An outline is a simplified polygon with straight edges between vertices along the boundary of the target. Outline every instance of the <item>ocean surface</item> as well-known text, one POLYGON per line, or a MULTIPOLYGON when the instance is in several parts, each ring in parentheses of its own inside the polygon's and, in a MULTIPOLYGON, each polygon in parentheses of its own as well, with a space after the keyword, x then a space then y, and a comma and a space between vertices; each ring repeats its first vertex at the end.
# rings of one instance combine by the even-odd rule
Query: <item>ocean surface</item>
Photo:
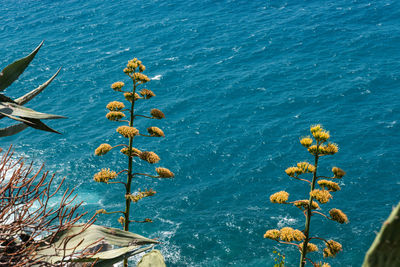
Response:
MULTIPOLYGON (((339 153, 320 160, 320 173, 329 175, 332 166, 339 166, 348 172, 339 184, 342 188, 325 207, 325 212, 334 206, 346 212, 351 223, 342 225, 316 217, 311 220, 312 234, 341 242, 344 250, 328 262, 333 266, 360 266, 366 252, 385 219, 400 199, 399 163, 400 159, 400 79, 400 2, 395 0, 367 1, 257 1, 202 1, 190 0, 160 1, 156 0, 140 1, 55 1, 9 0, 0 2, 0 68, 29 53, 44 39, 45 43, 28 69, 4 94, 11 97, 18 97, 44 82, 62 65, 62 72, 47 89, 25 106, 39 111, 67 116, 69 119, 47 121, 49 125, 63 133, 59 135, 29 129, 17 135, 1 139, 0 146, 6 148, 13 143, 16 154, 34 162, 37 167, 44 163, 47 170, 67 179, 65 187, 76 187, 79 201, 83 201, 82 210, 91 214, 98 209, 118 210, 123 208, 123 191, 120 185, 96 184, 91 177, 102 168, 125 169, 126 159, 117 150, 99 158, 93 154, 100 143, 118 144, 125 141, 114 131, 118 123, 107 121, 105 105, 110 101, 123 99, 109 87, 114 81, 128 81, 122 71, 128 60, 137 57, 147 66, 146 74, 153 80, 147 85, 157 96, 136 106, 139 114, 147 114, 151 108, 160 108, 166 115, 166 119, 160 121, 137 119, 135 126, 143 131, 150 126, 157 126, 165 130, 166 138, 136 138, 135 145, 139 149, 156 151, 162 160, 156 165, 170 168, 177 176, 172 180, 136 179, 133 188, 153 188, 158 194, 133 205, 133 216, 138 219, 149 217, 155 221, 151 224, 135 224, 132 231, 163 241, 159 246, 169 266, 273 266, 274 249, 286 254, 287 266, 298 266, 299 254, 296 249, 262 238, 267 229, 289 226, 303 229, 304 219, 300 211, 294 207, 269 203, 269 195, 283 189, 289 192, 292 200, 305 198, 308 189, 305 184, 289 179, 284 170, 300 161, 313 159, 299 143, 299 137, 308 135, 310 124, 320 123, 331 132, 331 140, 340 146, 339 153)), ((98 223, 119 228, 118 215, 98 217, 98 223)), ((153 171, 154 167, 137 160, 134 167, 140 171, 153 171)), ((321 259, 320 252, 311 257, 317 261, 321 259)), ((3 119, 0 125, 10 125, 10 120, 3 119)))

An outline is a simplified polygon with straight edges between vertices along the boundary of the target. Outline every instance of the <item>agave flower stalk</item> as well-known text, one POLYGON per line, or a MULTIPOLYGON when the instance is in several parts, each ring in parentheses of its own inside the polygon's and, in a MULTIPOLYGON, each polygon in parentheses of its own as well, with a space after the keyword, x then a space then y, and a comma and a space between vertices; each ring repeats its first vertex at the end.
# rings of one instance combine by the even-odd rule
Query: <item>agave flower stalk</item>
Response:
MULTIPOLYGON (((155 170, 158 175, 154 175, 140 172, 134 172, 133 157, 137 157, 151 164, 158 163, 160 159, 158 155, 151 151, 141 151, 133 146, 134 139, 138 136, 149 137, 164 137, 165 135, 163 131, 157 127, 151 127, 147 128, 148 134, 142 134, 138 129, 134 127, 135 118, 138 117, 149 119, 161 119, 165 118, 164 113, 158 109, 152 109, 149 115, 135 114, 135 105, 136 101, 144 99, 149 99, 155 96, 154 92, 142 87, 151 80, 142 72, 146 69, 140 60, 135 58, 127 62, 129 63, 123 71, 132 81, 132 85, 131 89, 125 89, 125 83, 120 81, 112 84, 111 87, 114 91, 123 93, 125 99, 129 104, 127 109, 124 103, 117 101, 108 102, 107 108, 109 111, 106 116, 108 120, 119 122, 127 125, 119 126, 116 130, 118 133, 127 139, 127 144, 121 144, 114 146, 107 144, 101 144, 95 151, 95 155, 101 156, 106 154, 111 150, 119 146, 124 147, 119 151, 128 157, 127 164, 127 169, 122 170, 117 173, 108 169, 103 169, 94 176, 95 182, 102 182, 110 184, 122 184, 125 188, 124 200, 126 208, 122 211, 110 211, 100 210, 98 214, 106 214, 121 213, 122 216, 118 219, 125 231, 129 231, 129 225, 134 222, 138 223, 153 222, 148 218, 141 220, 135 220, 130 218, 131 208, 131 202, 135 203, 144 198, 152 196, 157 192, 151 189, 140 190, 139 188, 137 193, 133 194, 132 182, 135 177, 142 176, 157 178, 173 178, 174 174, 166 168, 159 167, 155 170), (110 181, 118 178, 121 174, 126 172, 127 177, 126 182, 118 181, 110 181)), ((124 266, 127 266, 127 260, 124 260, 124 266)))
POLYGON ((332 197, 331 192, 335 192, 341 189, 337 183, 331 180, 340 179, 345 175, 344 171, 337 167, 332 168, 333 176, 319 176, 317 173, 319 160, 322 156, 333 155, 338 152, 338 146, 333 143, 329 143, 330 135, 321 125, 315 125, 310 128, 312 137, 309 136, 301 138, 300 142, 314 158, 314 165, 307 162, 300 162, 295 166, 287 168, 285 171, 288 176, 297 180, 308 183, 310 187, 309 195, 308 199, 289 201, 289 193, 282 191, 275 193, 270 196, 271 203, 289 204, 301 209, 305 217, 305 227, 302 231, 286 227, 279 230, 275 229, 269 230, 264 234, 264 238, 268 238, 276 241, 282 243, 296 246, 299 250, 301 256, 299 266, 304 267, 307 261, 316 266, 329 267, 329 263, 315 263, 306 255, 311 252, 318 251, 318 246, 310 242, 312 240, 322 241, 326 246, 323 251, 324 257, 335 257, 338 252, 342 250, 341 244, 332 240, 328 240, 315 236, 310 236, 310 230, 311 219, 313 215, 317 214, 322 216, 329 220, 335 221, 342 224, 348 222, 347 216, 340 209, 331 209, 327 215, 319 211, 320 207, 318 203, 323 204, 329 202, 332 197), (306 174, 310 174, 311 178, 299 178, 306 174), (320 189, 316 189, 317 183, 320 189))

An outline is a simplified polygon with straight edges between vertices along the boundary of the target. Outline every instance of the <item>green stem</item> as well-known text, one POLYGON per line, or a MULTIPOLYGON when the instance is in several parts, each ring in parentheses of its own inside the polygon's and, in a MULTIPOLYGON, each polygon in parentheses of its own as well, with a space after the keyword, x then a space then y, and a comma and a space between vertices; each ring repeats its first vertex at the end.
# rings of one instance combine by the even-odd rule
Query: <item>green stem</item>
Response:
MULTIPOLYGON (((304 267, 306 262, 307 246, 309 241, 310 221, 311 221, 312 209, 311 210, 313 198, 310 194, 309 203, 307 209, 306 215, 305 232, 304 230, 305 238, 301 251, 300 267, 304 267)), ((315 170, 313 174, 313 179, 311 183, 310 192, 314 190, 316 181, 317 179, 317 171, 319 155, 318 153, 319 147, 319 141, 317 144, 317 148, 315 156, 315 160, 314 167, 315 165, 315 170)))
MULTIPOLYGON (((133 175, 132 170, 133 172, 133 158, 130 156, 128 156, 128 170, 126 188, 126 195, 132 194, 131 193, 131 186, 133 175)), ((126 199, 124 216, 125 218, 124 225, 124 229, 125 231, 129 231, 129 227, 130 219, 129 221, 131 199, 130 201, 129 197, 128 199, 126 199)), ((129 126, 133 128, 134 114, 134 107, 135 101, 133 100, 131 104, 130 113, 130 117, 129 126)), ((131 136, 129 139, 128 151, 128 155, 131 155, 133 143, 133 139, 131 136)), ((137 84, 136 86, 136 80, 133 80, 133 88, 132 93, 135 94, 137 84)), ((128 259, 124 259, 124 267, 128 267, 128 259)))

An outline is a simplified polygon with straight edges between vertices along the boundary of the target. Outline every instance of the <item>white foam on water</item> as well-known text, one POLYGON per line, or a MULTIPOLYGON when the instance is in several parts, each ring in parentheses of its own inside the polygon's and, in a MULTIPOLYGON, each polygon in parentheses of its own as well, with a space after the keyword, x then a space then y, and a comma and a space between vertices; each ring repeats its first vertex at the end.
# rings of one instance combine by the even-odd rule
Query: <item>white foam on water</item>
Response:
POLYGON ((153 80, 160 80, 162 77, 162 75, 156 75, 153 77, 149 79, 153 80))

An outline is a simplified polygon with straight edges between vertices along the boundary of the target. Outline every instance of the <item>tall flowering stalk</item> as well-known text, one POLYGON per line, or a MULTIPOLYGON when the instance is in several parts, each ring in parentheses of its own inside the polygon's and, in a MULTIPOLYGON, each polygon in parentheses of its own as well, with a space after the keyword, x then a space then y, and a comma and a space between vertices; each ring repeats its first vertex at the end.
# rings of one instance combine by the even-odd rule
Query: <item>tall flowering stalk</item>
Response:
POLYGON ((335 221, 341 224, 348 222, 348 218, 341 210, 333 208, 329 211, 329 215, 320 212, 320 207, 318 203, 323 204, 327 203, 332 197, 331 192, 335 192, 341 189, 337 183, 330 180, 340 179, 346 174, 343 170, 337 167, 332 168, 333 175, 329 177, 325 176, 321 176, 317 174, 318 168, 318 161, 322 156, 333 155, 338 152, 338 145, 328 142, 330 135, 321 125, 313 125, 310 129, 313 138, 308 136, 301 139, 300 142, 314 158, 314 165, 307 162, 300 162, 295 166, 287 168, 285 171, 288 176, 297 180, 308 183, 310 187, 309 199, 289 201, 289 193, 282 191, 275 193, 270 196, 271 203, 289 204, 301 209, 305 217, 305 229, 302 231, 294 229, 290 227, 285 227, 279 230, 275 229, 269 230, 264 234, 264 238, 268 238, 284 244, 295 245, 299 250, 301 255, 299 267, 304 267, 308 260, 314 267, 329 267, 329 263, 313 262, 306 254, 320 250, 317 245, 310 242, 311 240, 322 241, 325 245, 323 252, 323 257, 335 257, 338 252, 342 250, 341 244, 333 240, 328 240, 318 237, 310 235, 310 225, 312 216, 316 214, 320 215, 330 220, 335 221), (309 173, 309 177, 303 177, 309 173), (318 183, 319 189, 315 188, 318 183))
POLYGON ((123 147, 120 151, 123 155, 127 156, 127 162, 128 168, 118 172, 107 169, 103 169, 94 175, 95 182, 101 182, 109 184, 122 184, 125 188, 125 193, 124 197, 125 207, 125 211, 106 211, 102 209, 96 212, 103 214, 121 213, 122 216, 118 219, 125 231, 129 231, 129 225, 133 222, 152 222, 151 219, 137 220, 132 220, 130 216, 131 206, 131 202, 137 203, 140 199, 147 197, 152 196, 156 193, 153 189, 148 189, 141 191, 139 188, 137 193, 133 193, 132 184, 132 180, 139 176, 145 176, 155 178, 173 178, 174 174, 170 170, 160 167, 155 169, 157 175, 145 174, 147 173, 134 172, 133 161, 133 157, 137 157, 151 164, 158 163, 160 159, 158 155, 151 151, 142 151, 137 148, 133 147, 134 138, 138 136, 151 137, 165 137, 163 131, 157 127, 151 127, 147 128, 148 134, 142 134, 134 125, 135 118, 140 117, 148 119, 162 119, 166 116, 158 109, 152 109, 149 115, 145 115, 135 114, 135 105, 136 101, 149 99, 155 96, 152 91, 142 87, 151 80, 143 73, 146 69, 140 60, 135 58, 129 61, 126 67, 123 71, 132 81, 132 85, 131 89, 125 89, 125 84, 119 81, 112 84, 111 88, 115 91, 123 94, 125 99, 129 104, 127 109, 124 103, 117 101, 109 102, 106 107, 109 111, 105 117, 111 121, 126 124, 121 126, 117 127, 116 131, 126 139, 128 143, 112 146, 106 143, 100 145, 95 151, 95 155, 101 156, 106 154, 115 147, 123 147), (118 180, 119 176, 126 172, 127 178, 126 182, 118 180))

